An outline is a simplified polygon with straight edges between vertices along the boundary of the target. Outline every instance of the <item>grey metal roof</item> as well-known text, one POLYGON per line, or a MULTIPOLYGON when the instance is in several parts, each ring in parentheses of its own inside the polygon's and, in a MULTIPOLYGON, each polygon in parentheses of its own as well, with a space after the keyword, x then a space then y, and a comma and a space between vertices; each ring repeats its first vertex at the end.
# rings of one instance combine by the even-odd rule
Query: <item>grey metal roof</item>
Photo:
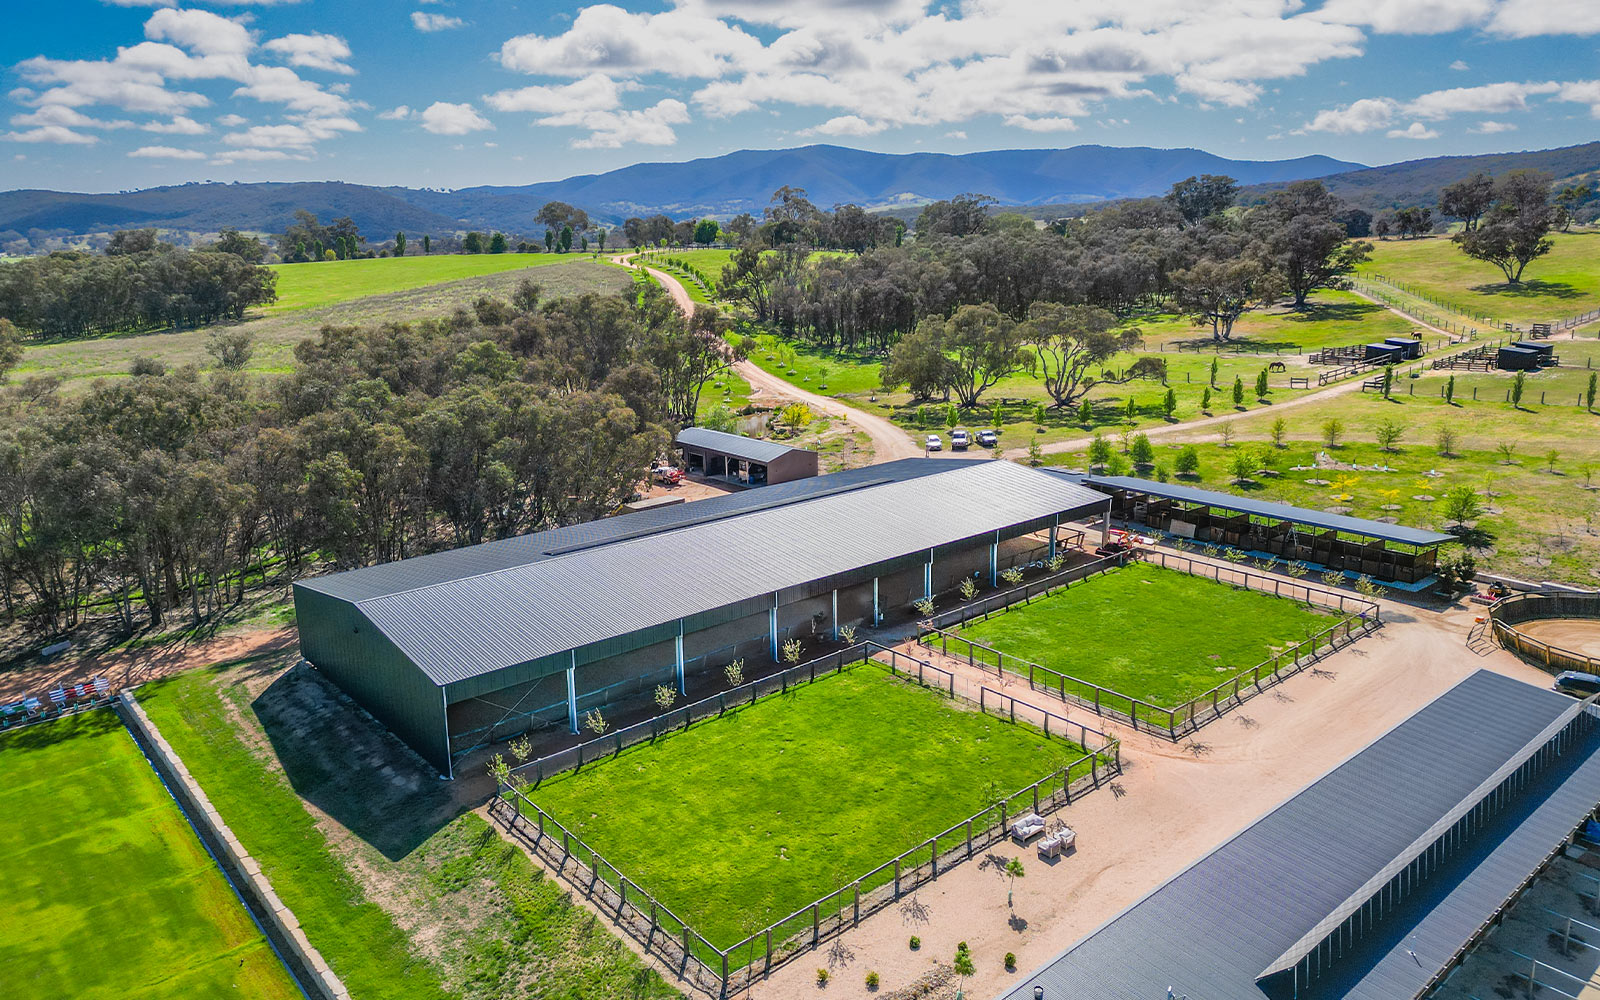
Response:
POLYGON ((1147 494, 1177 501, 1204 505, 1399 543, 1423 546, 1434 545, 1455 540, 1454 536, 1438 532, 1335 514, 1221 492, 1125 476, 1087 475, 1057 472, 1055 473, 1090 485, 1147 494))
POLYGON ((352 603, 539 561, 578 545, 603 544, 647 532, 672 530, 681 526, 787 504, 838 491, 912 479, 949 470, 947 462, 933 459, 912 458, 724 495, 677 506, 627 514, 348 571, 300 580, 296 585, 352 603))
MULTIPOLYGON (((657 528, 605 533, 592 543, 552 552, 546 538, 537 558, 508 566, 499 552, 479 572, 437 581, 431 568, 411 582, 391 575, 373 596, 356 598, 363 588, 317 580, 321 590, 356 601, 363 614, 434 682, 442 685, 671 622, 773 592, 1052 515, 1085 513, 1102 508, 1107 498, 1095 491, 1005 461, 934 463, 938 471, 899 478, 860 476, 833 490, 821 488, 836 477, 818 477, 812 489, 789 502, 759 504, 698 519, 691 516, 705 501, 652 513, 680 515, 657 528)), ((463 560, 453 568, 467 570, 474 564, 463 560)))
POLYGON ((748 437, 699 427, 691 427, 679 431, 676 440, 678 444, 706 448, 728 455, 760 463, 770 463, 792 452, 802 450, 776 442, 748 437))
MULTIPOLYGON (((1258 1000, 1276 996, 1282 981, 1258 982, 1258 976, 1450 812, 1574 704, 1571 699, 1488 671, 1477 672, 1025 979, 1005 997, 1030 1000, 1035 984, 1052 1000, 1161 1000, 1171 990, 1196 1000, 1258 1000)), ((1399 1000, 1415 996, 1600 799, 1600 730, 1598 725, 1545 768, 1462 850, 1435 872, 1355 948, 1348 950, 1299 995, 1304 999, 1399 1000)))

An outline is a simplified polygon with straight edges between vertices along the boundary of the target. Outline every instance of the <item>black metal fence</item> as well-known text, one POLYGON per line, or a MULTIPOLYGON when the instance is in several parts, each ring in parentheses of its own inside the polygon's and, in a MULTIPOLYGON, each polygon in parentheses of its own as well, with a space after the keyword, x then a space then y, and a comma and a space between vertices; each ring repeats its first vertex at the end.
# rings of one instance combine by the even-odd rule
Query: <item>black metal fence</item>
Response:
POLYGON ((490 804, 490 814, 514 837, 539 856, 637 942, 695 988, 719 997, 728 996, 789 960, 814 948, 1007 837, 1009 821, 1029 810, 1043 816, 1062 808, 1120 773, 1120 742, 1048 709, 981 685, 970 699, 967 682, 927 662, 869 641, 665 715, 671 724, 656 727, 657 719, 519 767, 490 804), (869 661, 885 666, 892 675, 970 703, 985 714, 1041 729, 1047 737, 1068 740, 1083 752, 1065 764, 914 847, 727 948, 718 947, 529 798, 523 775, 530 770, 538 778, 618 754, 623 748, 782 691, 869 661))
POLYGON ((1100 715, 1177 742, 1268 687, 1314 663, 1322 652, 1335 650, 1382 626, 1377 602, 1235 567, 1204 562, 1159 550, 1137 550, 1139 558, 1177 571, 1335 611, 1341 616, 1337 622, 1178 706, 1159 706, 974 641, 932 623, 919 630, 918 644, 977 666, 1026 679, 1030 690, 1050 693, 1065 703, 1084 707, 1100 715))

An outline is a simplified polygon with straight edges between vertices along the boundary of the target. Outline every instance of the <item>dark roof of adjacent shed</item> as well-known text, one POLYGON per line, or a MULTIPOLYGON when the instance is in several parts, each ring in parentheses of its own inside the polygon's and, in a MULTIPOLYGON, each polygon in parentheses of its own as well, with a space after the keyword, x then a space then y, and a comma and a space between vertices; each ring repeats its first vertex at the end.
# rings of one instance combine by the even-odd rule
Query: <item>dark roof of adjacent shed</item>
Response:
POLYGON ((676 440, 678 444, 704 448, 731 456, 760 463, 770 463, 790 453, 803 450, 776 442, 743 436, 700 427, 690 427, 679 431, 676 440))
POLYGON ((1101 493, 1011 463, 908 460, 805 481, 804 488, 765 487, 750 493, 616 518, 583 530, 565 529, 469 550, 315 579, 298 584, 352 603, 434 682, 443 685, 664 624, 788 588, 1057 514, 1076 515, 1101 508, 1107 501, 1101 493), (426 563, 412 572, 407 562, 426 563))
MULTIPOLYGON (((1480 670, 1024 980, 1007 998, 1030 1000, 1034 985, 1045 986, 1045 996, 1087 1000, 1160 1000, 1170 988, 1198 1000, 1260 1000, 1271 995, 1257 979, 1314 928, 1575 704, 1572 699, 1490 672, 1480 670)), ((1510 805, 1362 941, 1299 993, 1305 999, 1402 1000, 1419 992, 1600 799, 1600 727, 1595 727, 1521 789, 1510 805)))
POLYGON ((1057 472, 1056 474, 1093 486, 1146 494, 1182 502, 1202 505, 1399 543, 1421 546, 1435 545, 1454 540, 1449 534, 1325 512, 1220 492, 1132 477, 1057 472))

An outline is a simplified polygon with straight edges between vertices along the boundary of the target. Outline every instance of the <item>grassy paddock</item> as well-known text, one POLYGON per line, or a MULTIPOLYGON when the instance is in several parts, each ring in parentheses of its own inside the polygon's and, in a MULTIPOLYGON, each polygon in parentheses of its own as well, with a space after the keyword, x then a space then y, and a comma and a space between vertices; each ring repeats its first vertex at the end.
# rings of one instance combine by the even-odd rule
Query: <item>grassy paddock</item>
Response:
POLYGON ((0 736, 0 782, 12 807, 0 830, 0 960, 7 998, 172 998, 233 996, 257 1000, 289 1000, 303 996, 114 712, 104 708, 0 736))
POLYGON ((433 774, 393 746, 392 739, 332 695, 324 682, 299 670, 275 677, 270 664, 246 663, 224 670, 192 672, 140 688, 140 702, 301 923, 309 939, 356 997, 454 998, 484 1000, 512 995, 552 1000, 599 996, 657 1000, 678 995, 563 890, 474 813, 464 813, 433 774), (319 825, 307 804, 336 819, 319 825))
POLYGON ((278 276, 277 301, 262 311, 268 314, 327 306, 372 296, 393 293, 454 280, 588 259, 586 254, 449 254, 272 265, 278 276))
POLYGON ((529 793, 531 798, 720 948, 730 946, 979 811, 992 800, 984 788, 992 780, 1007 794, 1082 756, 1082 748, 1033 729, 959 707, 935 693, 891 678, 886 668, 868 663, 628 750, 610 760, 548 780, 529 793))
POLYGON ((1364 276, 1382 275, 1387 279, 1423 289, 1426 293, 1472 315, 1486 315, 1500 322, 1528 323, 1550 321, 1600 308, 1600 232, 1553 233, 1551 253, 1530 263, 1519 286, 1506 283, 1502 272, 1494 265, 1469 258, 1446 237, 1375 241, 1371 259, 1359 269, 1364 276))
POLYGON ((961 629, 961 634, 973 641, 1156 706, 1180 706, 1238 673, 1269 658, 1274 652, 1301 641, 1333 624, 1331 616, 1292 601, 1141 563, 1133 563, 961 629))

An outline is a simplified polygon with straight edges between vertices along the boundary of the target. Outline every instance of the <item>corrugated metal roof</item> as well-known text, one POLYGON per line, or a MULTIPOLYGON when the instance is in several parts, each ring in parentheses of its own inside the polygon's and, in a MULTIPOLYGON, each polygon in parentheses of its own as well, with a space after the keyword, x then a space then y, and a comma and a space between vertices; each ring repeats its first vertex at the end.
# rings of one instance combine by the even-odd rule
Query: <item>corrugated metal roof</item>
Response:
POLYGON ((764 440, 698 427, 691 427, 679 431, 676 440, 678 444, 706 448, 728 455, 760 463, 772 462, 791 452, 805 450, 795 448, 776 442, 764 440))
POLYGON ((949 470, 947 461, 914 458, 718 496, 669 508, 638 512, 622 517, 611 517, 526 535, 298 581, 296 585, 348 601, 356 602, 539 561, 578 545, 602 544, 652 531, 668 531, 687 524, 774 507, 837 491, 913 479, 949 470))
MULTIPOLYGON (((1488 671, 1479 671, 1027 978, 1005 997, 1030 1000, 1038 984, 1050 1000, 1162 1000, 1169 989, 1197 1000, 1256 1000, 1277 996, 1275 983, 1259 984, 1256 976, 1512 757, 1574 703, 1565 697, 1488 671)), ((1501 813, 1354 948, 1346 951, 1300 996, 1305 999, 1400 1000, 1416 995, 1600 798, 1600 726, 1539 773, 1501 813)))
POLYGON ((1126 476, 1083 475, 1051 470, 1064 477, 1091 485, 1142 493, 1186 503, 1202 504, 1234 511, 1410 545, 1427 546, 1453 541, 1454 535, 1330 513, 1226 493, 1126 476))
POLYGON ((357 600, 362 613, 437 684, 446 684, 667 623, 791 587, 1060 513, 1088 512, 1104 507, 1104 495, 1005 461, 945 463, 933 474, 832 491, 818 490, 787 503, 762 505, 634 536, 626 534, 572 551, 357 600))

